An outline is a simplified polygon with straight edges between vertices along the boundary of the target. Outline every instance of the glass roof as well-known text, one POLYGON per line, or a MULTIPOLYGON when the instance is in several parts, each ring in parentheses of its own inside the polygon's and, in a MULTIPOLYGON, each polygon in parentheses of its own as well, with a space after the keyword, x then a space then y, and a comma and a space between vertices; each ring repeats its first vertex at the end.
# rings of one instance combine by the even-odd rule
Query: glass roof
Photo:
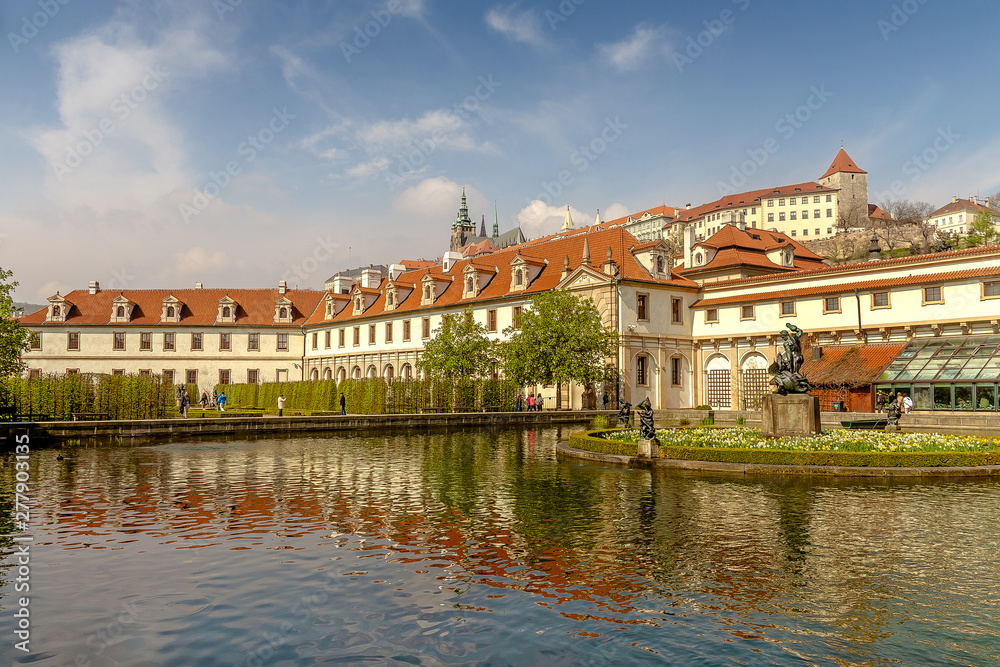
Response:
POLYGON ((935 381, 1000 381, 1000 335, 988 336, 972 336, 923 339, 912 340, 891 363, 879 379, 883 382, 902 381, 928 382, 935 381))

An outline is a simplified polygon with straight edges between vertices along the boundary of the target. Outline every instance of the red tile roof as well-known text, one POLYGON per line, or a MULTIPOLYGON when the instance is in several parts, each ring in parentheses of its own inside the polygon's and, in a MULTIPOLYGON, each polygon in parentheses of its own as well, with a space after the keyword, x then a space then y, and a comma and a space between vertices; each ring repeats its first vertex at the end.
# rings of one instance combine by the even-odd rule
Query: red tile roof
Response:
POLYGON ((676 218, 681 209, 665 205, 656 207, 611 220, 602 222, 600 226, 603 228, 627 224, 629 218, 633 218, 633 220, 638 221, 647 213, 651 216, 664 216, 668 218, 676 218))
POLYGON ((861 386, 868 385, 876 381, 890 364, 907 345, 906 341, 897 343, 877 344, 858 346, 833 346, 823 347, 820 360, 811 360, 811 348, 802 349, 806 359, 802 365, 801 372, 814 386, 861 386))
POLYGON ((744 232, 730 224, 724 224, 721 229, 705 241, 700 242, 696 245, 718 249, 712 260, 707 265, 682 269, 686 273, 741 265, 764 267, 785 273, 795 270, 806 270, 824 266, 823 258, 783 233, 766 231, 748 227, 744 232), (790 245, 794 248, 794 263, 792 267, 782 266, 773 262, 766 256, 766 252, 790 245))
MULTIPOLYGON (((274 325, 275 303, 281 298, 278 289, 209 289, 148 290, 103 290, 91 296, 88 290, 74 290, 64 297, 73 304, 64 323, 48 323, 53 326, 110 325, 113 300, 121 294, 136 304, 130 325, 160 325, 163 299, 172 295, 183 303, 180 322, 164 324, 171 327, 214 325, 217 319, 220 299, 229 295, 237 304, 235 324, 226 326, 291 326, 287 324, 274 325)), ((288 290, 285 295, 292 303, 292 327, 304 324, 308 317, 313 314, 325 293, 321 291, 288 290)), ((22 324, 45 325, 47 309, 20 318, 22 324)))
POLYGON ((725 196, 715 201, 690 209, 680 211, 677 220, 683 222, 689 222, 710 213, 760 205, 760 201, 763 197, 780 196, 786 196, 824 193, 837 191, 814 182, 800 183, 744 192, 725 196))
POLYGON ((955 202, 951 202, 929 214, 927 218, 935 217, 941 215, 963 211, 973 210, 977 212, 985 210, 991 210, 987 207, 973 202, 971 200, 958 198, 955 202))
POLYGON ((866 171, 858 167, 842 147, 828 169, 820 178, 823 179, 837 172, 856 173, 867 173, 866 171))

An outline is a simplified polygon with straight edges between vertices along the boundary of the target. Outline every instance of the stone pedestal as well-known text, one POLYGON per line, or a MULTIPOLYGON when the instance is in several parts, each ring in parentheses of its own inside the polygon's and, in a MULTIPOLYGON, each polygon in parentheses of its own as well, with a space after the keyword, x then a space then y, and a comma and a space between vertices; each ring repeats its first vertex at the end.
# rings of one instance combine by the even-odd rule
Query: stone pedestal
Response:
POLYGON ((659 454, 660 444, 658 440, 642 439, 638 441, 638 458, 658 458, 659 454))
POLYGON ((887 424, 884 428, 884 431, 892 433, 893 432, 897 432, 900 430, 898 424, 896 425, 887 424))
POLYGON ((807 394, 791 394, 787 395, 772 394, 764 396, 762 410, 762 433, 764 437, 808 436, 818 435, 821 431, 819 401, 817 397, 807 394))

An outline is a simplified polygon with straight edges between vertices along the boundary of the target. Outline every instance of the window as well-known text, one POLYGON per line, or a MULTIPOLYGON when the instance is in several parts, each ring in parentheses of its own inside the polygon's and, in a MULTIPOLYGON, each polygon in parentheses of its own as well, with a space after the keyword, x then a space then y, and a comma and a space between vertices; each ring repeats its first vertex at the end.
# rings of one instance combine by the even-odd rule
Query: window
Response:
POLYGON ((790 199, 789 197, 789 205, 795 205, 797 200, 795 197, 791 197, 790 199))
POLYGON ((791 230, 790 234, 793 238, 794 237, 797 235, 797 230, 791 230))
POLYGON ((220 351, 231 351, 231 333, 220 333, 220 351))
POLYGON ((705 310, 705 319, 706 323, 718 322, 718 309, 713 308, 705 310))
POLYGON ((288 309, 284 307, 282 307, 279 311, 279 319, 282 320, 288 319, 288 309))
POLYGON ((683 302, 681 298, 671 298, 671 319, 672 323, 679 324, 683 322, 682 315, 682 306, 683 302))
POLYGON ((173 333, 164 333, 163 338, 163 347, 164 351, 173 351, 176 349, 175 334, 173 333))
POLYGON ((311 350, 318 350, 318 332, 313 332, 311 338, 311 350))
POLYGON ((470 275, 466 277, 466 281, 465 285, 466 289, 466 295, 474 295, 474 278, 470 275))
POLYGON ((112 376, 124 376, 125 374, 125 370, 123 369, 112 369, 112 376))
POLYGON ((987 281, 982 283, 982 294, 983 298, 991 298, 1000 297, 1000 281, 987 281))
POLYGON ((803 229, 803 233, 802 234, 804 237, 809 235, 808 229, 803 229))
POLYGON ((814 231, 814 235, 819 236, 820 234, 820 229, 818 228, 817 227, 814 231))
POLYGON ((422 338, 426 339, 430 338, 431 332, 430 322, 430 318, 422 318, 422 338))
POLYGON ((819 209, 814 209, 813 213, 813 217, 816 218, 820 218, 821 216, 821 210, 819 209))
POLYGON ((523 273, 521 269, 517 269, 515 272, 515 286, 518 287, 522 286, 523 282, 523 273))
POLYGON ((28 380, 37 379, 41 377, 41 369, 29 369, 28 374, 28 380))
POLYGON ((198 351, 203 349, 203 333, 191 333, 191 350, 198 351))
POLYGON ((795 315, 795 301, 781 301, 780 304, 780 316, 788 316, 795 315))
POLYGON ((497 332, 497 313, 496 309, 492 309, 487 311, 487 331, 492 332, 497 332))
POLYGON ((385 343, 393 343, 393 325, 390 321, 385 324, 385 343))
POLYGON ((40 333, 31 331, 33 332, 29 332, 29 350, 41 350, 41 337, 40 333))
POLYGON ((767 221, 770 222, 774 222, 774 213, 769 212, 768 214, 767 221))
POLYGON ((813 199, 813 203, 820 203, 820 196, 816 195, 813 199))
POLYGON ((219 384, 223 385, 227 385, 231 384, 231 371, 227 369, 219 369, 219 384))
POLYGON ((247 384, 259 384, 259 370, 255 369, 249 369, 247 372, 247 384))
POLYGON ((881 308, 886 308, 890 307, 889 293, 886 291, 881 292, 876 292, 872 293, 872 309, 881 308))
POLYGON ((795 211, 790 211, 789 214, 789 220, 796 220, 797 218, 797 212, 795 211))
POLYGON ((512 309, 512 325, 514 329, 520 329, 521 321, 520 323, 522 310, 520 306, 514 306, 512 309))
POLYGON ((637 320, 644 321, 648 320, 647 304, 648 296, 647 294, 637 294, 637 306, 636 310, 637 314, 637 320))
POLYGON ((80 336, 79 332, 69 332, 67 335, 67 350, 80 350, 80 336))
POLYGON ((830 218, 831 216, 832 218, 832 210, 831 208, 827 208, 826 211, 826 217, 830 218))
MULTIPOLYGON (((225 306, 222 310, 222 317, 223 319, 227 319, 231 317, 231 309, 229 306, 225 306)), ((222 383, 224 384, 228 384, 228 382, 226 383, 222 383)))
POLYGON ((174 384, 174 371, 171 369, 163 369, 161 374, 165 383, 172 385, 174 384))
POLYGON ((801 213, 801 219, 805 220, 809 218, 809 215, 808 210, 803 210, 801 213))
POLYGON ((780 206, 784 206, 785 202, 785 200, 784 198, 780 198, 778 201, 778 205, 780 206))
POLYGON ((779 212, 779 221, 783 221, 786 219, 786 215, 785 212, 779 212))
POLYGON ((324 345, 325 349, 331 348, 331 331, 327 330, 324 336, 324 345))
POLYGON ((118 306, 116 310, 116 317, 119 318, 124 318, 125 316, 125 310, 123 306, 118 306))
POLYGON ((645 355, 639 355, 636 360, 636 384, 640 386, 648 386, 648 357, 645 355))
POLYGON ((338 329, 338 347, 342 348, 345 347, 345 329, 338 329))
POLYGON ((755 309, 754 305, 743 305, 741 308, 741 320, 750 320, 754 319, 755 315, 755 309))
POLYGON ((174 318, 175 316, 175 310, 174 306, 168 306, 166 310, 166 317, 169 318, 174 318))
POLYGON ((248 333, 248 351, 260 351, 260 333, 248 333))
POLYGON ((373 346, 376 342, 376 325, 373 324, 369 325, 368 338, 368 344, 373 346))
POLYGON ((931 286, 923 288, 923 304, 932 303, 943 303, 942 286, 931 286))
POLYGON ((824 313, 837 313, 841 312, 840 297, 838 296, 824 298, 824 313))
POLYGON ((657 273, 664 273, 664 262, 662 257, 658 256, 656 260, 656 269, 657 273))
POLYGON ((769 199, 767 202, 767 206, 769 207, 773 207, 774 205, 774 200, 769 199))
POLYGON ((828 227, 827 230, 827 234, 832 234, 833 232, 833 231, 832 227, 828 227))
POLYGON ((125 350, 125 332, 113 332, 113 350, 125 350))
POLYGON ((406 319, 403 323, 403 341, 410 341, 411 337, 411 321, 406 319))
POLYGON ((353 327, 353 346, 360 346, 360 327, 353 327))
POLYGON ((152 334, 148 332, 141 332, 140 335, 140 350, 151 350, 151 344, 152 334))
POLYGON ((832 200, 832 196, 831 194, 827 194, 825 200, 827 202, 831 202, 832 200))
POLYGON ((431 299, 431 288, 429 284, 424 286, 424 300, 426 301, 430 301, 431 299))
MULTIPOLYGON (((186 384, 197 384, 197 376, 198 370, 186 370, 186 384)), ((191 397, 193 401, 196 397, 191 397)))
POLYGON ((276 349, 279 351, 288 351, 288 333, 277 333, 277 342, 276 349))
POLYGON ((680 387, 682 384, 681 368, 682 370, 682 361, 680 357, 671 358, 671 385, 675 387, 680 387))

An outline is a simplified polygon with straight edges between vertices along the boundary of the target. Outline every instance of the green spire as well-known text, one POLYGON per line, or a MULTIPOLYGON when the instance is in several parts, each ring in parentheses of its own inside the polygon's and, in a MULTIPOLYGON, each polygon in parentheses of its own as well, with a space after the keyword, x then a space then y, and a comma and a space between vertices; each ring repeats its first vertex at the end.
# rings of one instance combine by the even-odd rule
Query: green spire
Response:
POLYGON ((492 237, 495 241, 499 236, 498 218, 496 202, 495 203, 494 217, 493 226, 493 232, 492 237))
POLYGON ((463 192, 461 200, 461 204, 453 227, 465 227, 474 229, 474 224, 468 214, 468 211, 465 188, 463 186, 463 192))

